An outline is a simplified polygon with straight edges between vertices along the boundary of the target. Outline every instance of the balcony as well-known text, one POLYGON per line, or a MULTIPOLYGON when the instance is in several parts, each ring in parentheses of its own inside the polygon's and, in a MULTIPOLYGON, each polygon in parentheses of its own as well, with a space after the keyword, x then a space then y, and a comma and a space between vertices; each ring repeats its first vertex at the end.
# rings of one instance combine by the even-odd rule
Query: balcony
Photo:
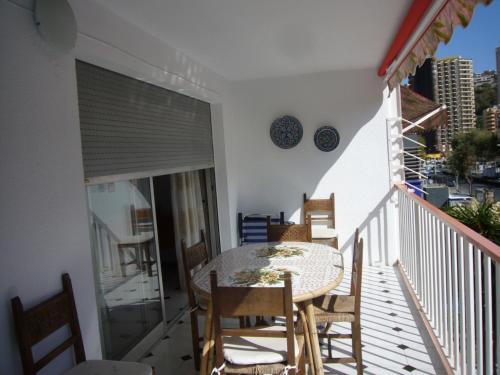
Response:
MULTIPOLYGON (((438 354, 431 344, 431 339, 427 332, 418 311, 405 287, 401 274, 397 267, 386 266, 380 267, 366 266, 364 269, 362 303, 362 333, 364 374, 444 374, 444 369, 439 360, 438 354)), ((191 351, 191 330, 188 315, 178 318, 162 341, 158 343, 142 361, 155 366, 159 374, 181 373, 187 375, 196 374, 191 351)), ((345 356, 350 354, 351 349, 348 340, 332 340, 333 356, 345 356)), ((325 365, 325 374, 357 374, 353 365, 325 365)), ((339 289, 340 293, 347 293, 349 289, 350 273, 348 269, 339 289)), ((330 329, 337 333, 348 333, 348 325, 336 324, 330 329)), ((326 357, 328 353, 326 339, 322 344, 322 355, 326 357)))
MULTIPOLYGON (((431 229, 416 227, 414 211, 427 211, 425 204, 393 189, 393 180, 401 171, 390 159, 402 136, 401 128, 386 126, 389 119, 400 118, 399 82, 426 56, 414 58, 415 44, 442 12, 458 2, 418 2, 389 0, 296 2, 291 7, 288 1, 158 1, 146 4, 130 1, 76 0, 44 1, 1 0, 3 92, 8 93, 2 103, 2 218, 0 227, 2 312, 0 321, 1 373, 22 374, 28 349, 20 348, 14 315, 9 302, 20 296, 28 309, 61 290, 61 273, 71 275, 83 343, 87 359, 140 360, 157 365, 158 375, 193 372, 182 271, 181 240, 195 241, 204 228, 214 257, 238 244, 237 213, 286 212, 286 220, 302 222, 302 194, 320 198, 335 193, 340 249, 349 265, 354 230, 359 227, 366 244, 362 308, 365 373, 443 373, 448 365, 456 371, 480 369, 493 372, 499 349, 490 342, 499 335, 493 317, 498 314, 493 305, 500 289, 479 281, 481 304, 474 322, 460 287, 451 297, 465 307, 465 314, 453 307, 449 331, 444 330, 442 313, 428 302, 429 287, 427 263, 412 261, 424 249, 409 241, 416 236, 426 244, 436 237, 431 229), (271 125, 285 116, 298 120, 284 124, 278 136, 270 136, 271 125), (39 14, 61 17, 61 22, 37 22, 39 14), (57 12, 40 12, 47 3, 60 7, 57 12), (330 133, 326 147, 320 135, 326 125, 330 133)), ((61 373, 76 365, 71 350, 54 349, 49 339, 34 348, 42 368, 56 352, 62 354, 43 373, 61 373)), ((482 274, 493 279, 499 275, 489 269, 497 251, 477 246, 489 256, 482 274)), ((450 267, 468 292, 476 281, 459 269, 450 267)), ((326 366, 329 373, 353 373, 353 366, 326 366)), ((439 77, 457 70, 446 63, 436 72, 439 77)), ((333 351, 348 352, 348 344, 335 340, 333 351)), ((347 292, 349 271, 337 291, 347 292)), ((441 227, 456 228, 438 217, 441 227)), ((459 238, 476 246, 467 235, 459 238)))
MULTIPOLYGON (((397 186, 394 193, 398 198, 400 259, 394 266, 364 266, 362 301, 362 337, 365 374, 403 374, 407 373, 428 374, 461 373, 468 374, 491 374, 498 370, 498 343, 499 334, 497 301, 500 287, 499 247, 464 226, 408 191, 405 187, 397 186)), ((162 374, 180 369, 185 374, 196 374, 191 356, 189 316, 183 316, 173 323, 163 340, 153 347, 150 353, 141 361, 155 366, 162 374)), ((325 374, 356 374, 356 369, 352 365, 325 365, 325 374)), ((332 340, 333 356, 349 355, 351 348, 344 340, 332 340)), ((347 269, 343 282, 335 292, 341 294, 348 293, 351 270, 347 269)), ((344 333, 348 327, 335 323, 331 332, 344 333)), ((328 346, 325 340, 321 345, 323 357, 328 355, 328 346)))

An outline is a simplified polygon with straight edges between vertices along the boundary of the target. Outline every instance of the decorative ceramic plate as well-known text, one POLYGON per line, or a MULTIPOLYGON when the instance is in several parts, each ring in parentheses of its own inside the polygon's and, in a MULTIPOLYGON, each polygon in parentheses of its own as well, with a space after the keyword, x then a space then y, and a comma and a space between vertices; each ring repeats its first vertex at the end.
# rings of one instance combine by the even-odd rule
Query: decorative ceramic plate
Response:
POLYGON ((272 124, 270 130, 270 135, 272 140, 275 145, 281 148, 286 149, 292 148, 298 144, 302 138, 303 134, 303 129, 301 124, 299 120, 292 116, 286 115, 276 119, 272 124))
POLYGON ((322 126, 315 132, 314 139, 315 144, 318 149, 322 151, 327 152, 334 150, 339 144, 340 139, 339 134, 336 129, 330 126, 322 126))

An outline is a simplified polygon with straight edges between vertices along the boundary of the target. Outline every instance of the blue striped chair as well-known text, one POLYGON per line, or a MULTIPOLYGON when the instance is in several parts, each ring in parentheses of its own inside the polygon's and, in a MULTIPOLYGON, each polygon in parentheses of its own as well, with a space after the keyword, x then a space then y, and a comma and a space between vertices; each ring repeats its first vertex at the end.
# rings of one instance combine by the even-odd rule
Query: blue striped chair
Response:
MULTIPOLYGON (((247 244, 267 242, 267 214, 259 214, 245 215, 242 213, 238 213, 238 223, 239 245, 242 246, 247 244)), ((280 212, 279 217, 271 217, 271 224, 285 224, 284 217, 284 212, 280 212)))

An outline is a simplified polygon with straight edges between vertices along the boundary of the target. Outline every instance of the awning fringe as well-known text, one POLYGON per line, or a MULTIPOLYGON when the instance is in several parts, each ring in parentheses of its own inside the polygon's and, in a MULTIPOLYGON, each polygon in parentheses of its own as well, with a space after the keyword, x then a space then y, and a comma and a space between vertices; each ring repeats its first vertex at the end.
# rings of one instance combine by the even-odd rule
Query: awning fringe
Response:
POLYGON ((397 86, 401 81, 410 75, 414 74, 417 67, 422 65, 426 59, 433 56, 440 42, 448 43, 452 36, 455 26, 459 25, 463 27, 467 26, 472 18, 475 6, 480 3, 489 5, 493 0, 448 0, 436 17, 419 39, 408 55, 407 55, 387 81, 390 90, 397 86))

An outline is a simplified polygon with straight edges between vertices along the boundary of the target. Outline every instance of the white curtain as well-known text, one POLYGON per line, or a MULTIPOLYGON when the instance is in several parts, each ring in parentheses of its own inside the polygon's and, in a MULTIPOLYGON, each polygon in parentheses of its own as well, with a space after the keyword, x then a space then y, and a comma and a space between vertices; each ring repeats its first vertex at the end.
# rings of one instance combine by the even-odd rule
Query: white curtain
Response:
POLYGON ((184 272, 182 263, 181 244, 183 238, 188 246, 200 241, 200 231, 205 229, 205 222, 201 189, 200 179, 198 170, 171 175, 171 184, 172 206, 175 233, 176 251, 181 289, 185 289, 184 272))

